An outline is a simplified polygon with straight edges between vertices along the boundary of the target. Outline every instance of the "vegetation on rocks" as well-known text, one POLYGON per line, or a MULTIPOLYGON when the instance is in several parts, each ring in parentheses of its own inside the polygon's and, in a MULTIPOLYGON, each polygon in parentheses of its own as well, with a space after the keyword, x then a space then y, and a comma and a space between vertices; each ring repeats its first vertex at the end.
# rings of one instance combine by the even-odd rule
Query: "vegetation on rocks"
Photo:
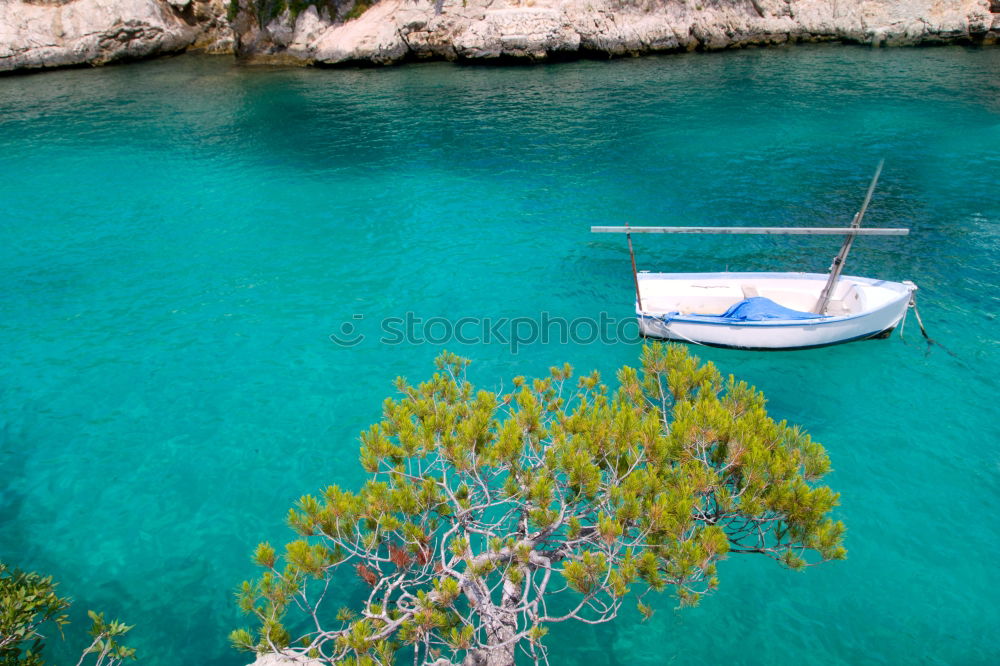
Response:
MULTIPOLYGON (((326 9, 332 17, 336 17, 341 10, 341 3, 336 0, 247 0, 246 5, 257 19, 260 26, 263 26, 281 15, 287 10, 293 23, 301 12, 305 11, 310 6, 315 6, 319 10, 326 9)), ((354 12, 358 16, 371 6, 372 2, 365 0, 359 0, 352 5, 344 18, 354 18, 354 12)), ((227 17, 231 23, 235 20, 240 10, 240 0, 230 0, 227 17)))
POLYGON ((367 11, 374 4, 374 0, 355 0, 350 10, 345 15, 345 20, 351 20, 359 17, 367 11))
POLYGON ((574 379, 570 366, 556 367, 543 379, 515 378, 511 392, 477 391, 464 375, 468 361, 447 353, 439 357, 433 378, 417 385, 397 379, 398 397, 384 402, 383 419, 362 434, 361 462, 370 479, 355 493, 332 485, 317 496, 303 496, 289 514, 288 522, 300 536, 279 550, 262 542, 253 556, 264 572, 239 590, 239 607, 254 618, 257 627, 233 632, 234 645, 249 651, 296 653, 330 664, 392 664, 399 654, 416 663, 513 664, 518 654, 536 663, 546 662, 546 634, 551 624, 573 621, 600 623, 612 620, 630 598, 645 616, 654 612, 649 593, 672 590, 682 605, 692 605, 718 586, 718 562, 730 554, 760 554, 794 569, 845 557, 843 524, 828 517, 839 496, 816 483, 831 467, 824 449, 800 429, 768 417, 763 394, 691 356, 683 347, 656 344, 643 349, 640 369, 622 367, 612 393, 595 373, 574 379), (364 599, 349 609, 334 605, 352 588, 364 599))

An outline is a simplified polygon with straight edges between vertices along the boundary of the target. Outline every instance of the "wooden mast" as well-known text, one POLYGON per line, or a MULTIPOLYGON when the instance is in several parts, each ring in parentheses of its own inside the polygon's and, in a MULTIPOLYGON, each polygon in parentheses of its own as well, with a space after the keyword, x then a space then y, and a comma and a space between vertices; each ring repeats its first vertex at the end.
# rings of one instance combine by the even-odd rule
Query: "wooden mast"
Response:
POLYGON ((626 223, 626 235, 630 254, 637 304, 640 312, 643 311, 637 275, 636 265, 630 232, 628 223, 626 223))
MULTIPOLYGON (((830 268, 830 275, 821 293, 813 312, 817 314, 823 314, 830 300, 843 269, 844 264, 851 248, 853 241, 857 233, 851 233, 845 239, 840 252, 836 255, 830 268)), ((866 211, 871 199, 884 163, 884 158, 879 163, 874 176, 867 191, 862 207, 855 215, 852 221, 850 229, 855 230, 859 229, 866 211)))

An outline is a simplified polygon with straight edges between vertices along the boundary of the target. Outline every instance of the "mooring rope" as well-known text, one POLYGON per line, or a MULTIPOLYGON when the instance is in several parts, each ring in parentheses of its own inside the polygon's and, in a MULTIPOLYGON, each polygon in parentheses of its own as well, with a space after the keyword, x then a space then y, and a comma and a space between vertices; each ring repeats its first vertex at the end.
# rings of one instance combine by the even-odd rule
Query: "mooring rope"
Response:
POLYGON ((916 301, 915 296, 911 295, 911 299, 908 307, 913 308, 920 330, 922 334, 929 342, 934 343, 933 339, 929 336, 924 325, 923 324, 916 301))
MULTIPOLYGON (((910 309, 913 309, 921 333, 928 343, 928 347, 935 345, 941 348, 952 356, 957 358, 959 356, 949 349, 929 336, 923 323, 916 301, 915 291, 911 291, 910 300, 907 307, 907 314, 910 309)), ((903 337, 903 332, 907 317, 905 313, 900 328, 900 337, 905 341, 903 337)))
POLYGON ((664 314, 654 317, 663 323, 664 327, 668 332, 681 338, 690 343, 701 346, 708 346, 708 345, 689 338, 680 332, 674 331, 670 328, 670 321, 667 314, 664 314))

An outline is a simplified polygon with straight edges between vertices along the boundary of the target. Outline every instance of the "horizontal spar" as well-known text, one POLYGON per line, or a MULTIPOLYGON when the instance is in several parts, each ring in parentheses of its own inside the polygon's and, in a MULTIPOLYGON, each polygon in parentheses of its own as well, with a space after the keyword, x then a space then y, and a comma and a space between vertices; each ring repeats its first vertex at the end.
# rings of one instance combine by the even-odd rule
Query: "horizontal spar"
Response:
POLYGON ((668 233, 697 234, 778 234, 801 235, 856 235, 891 236, 908 235, 910 229, 904 228, 862 228, 840 227, 715 227, 669 227, 659 226, 637 227, 613 226, 591 226, 591 233, 668 233))

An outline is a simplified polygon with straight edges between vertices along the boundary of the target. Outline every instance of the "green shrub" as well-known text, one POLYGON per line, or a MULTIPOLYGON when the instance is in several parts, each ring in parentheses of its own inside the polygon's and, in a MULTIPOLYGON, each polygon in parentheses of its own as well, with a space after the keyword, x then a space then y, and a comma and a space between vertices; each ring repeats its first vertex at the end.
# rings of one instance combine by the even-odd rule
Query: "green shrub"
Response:
MULTIPOLYGON (((11 569, 0 562, 0 666, 41 666, 45 663, 42 656, 48 626, 56 628, 62 636, 62 628, 70 622, 65 612, 71 605, 71 599, 58 596, 52 577, 43 577, 36 573, 11 569)), ((132 628, 116 620, 105 621, 103 614, 87 611, 92 623, 90 631, 91 643, 84 651, 79 663, 83 664, 87 655, 97 655, 91 666, 112 666, 126 659, 135 659, 134 649, 119 644, 118 640, 132 628)))
MULTIPOLYGON (((257 18, 259 23, 262 27, 279 16, 287 9, 293 23, 300 13, 310 6, 315 6, 319 9, 326 8, 332 17, 337 15, 337 4, 335 0, 252 0, 251 7, 257 18)), ((232 4, 230 10, 234 18, 238 8, 234 12, 232 4)), ((231 0, 233 4, 237 4, 238 0, 231 0)))
POLYGON ((367 11, 374 3, 367 0, 357 0, 345 16, 345 20, 352 20, 359 17, 367 11))

